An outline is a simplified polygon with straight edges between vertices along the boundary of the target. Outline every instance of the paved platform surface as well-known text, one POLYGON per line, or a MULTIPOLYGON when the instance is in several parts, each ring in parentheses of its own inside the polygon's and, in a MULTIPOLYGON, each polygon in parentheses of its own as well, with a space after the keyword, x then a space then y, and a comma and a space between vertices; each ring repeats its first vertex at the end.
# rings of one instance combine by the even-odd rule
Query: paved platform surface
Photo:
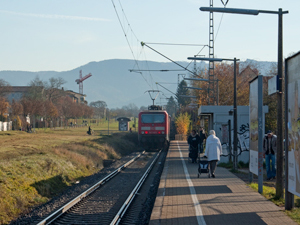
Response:
POLYGON ((208 178, 207 174, 201 174, 199 179, 197 175, 198 164, 193 164, 188 161, 188 146, 185 141, 172 141, 171 143, 161 179, 157 196, 151 218, 150 225, 164 224, 181 225, 195 224, 240 225, 252 224, 256 225, 269 224, 297 224, 282 212, 281 209, 250 188, 241 180, 226 169, 219 167, 216 170, 216 178, 208 178))

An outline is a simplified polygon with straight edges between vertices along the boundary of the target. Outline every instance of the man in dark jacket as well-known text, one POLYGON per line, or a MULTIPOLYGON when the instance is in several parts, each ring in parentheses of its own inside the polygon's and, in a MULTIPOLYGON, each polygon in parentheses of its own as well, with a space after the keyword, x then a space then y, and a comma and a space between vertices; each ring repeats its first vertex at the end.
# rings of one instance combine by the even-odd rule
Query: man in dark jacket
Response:
POLYGON ((273 134, 271 130, 269 130, 266 137, 264 138, 263 147, 266 165, 267 175, 267 180, 271 180, 276 178, 276 167, 275 167, 277 147, 277 136, 273 134), (271 163, 271 168, 270 166, 271 163))
POLYGON ((208 138, 207 137, 202 126, 201 128, 200 126, 199 133, 200 140, 199 145, 200 145, 199 148, 200 153, 203 153, 204 150, 203 145, 204 140, 208 138))
POLYGON ((197 157, 198 159, 198 146, 200 139, 199 135, 197 135, 195 129, 194 131, 193 129, 191 134, 188 138, 188 143, 190 147, 189 150, 189 156, 192 160, 192 163, 196 163, 197 157))

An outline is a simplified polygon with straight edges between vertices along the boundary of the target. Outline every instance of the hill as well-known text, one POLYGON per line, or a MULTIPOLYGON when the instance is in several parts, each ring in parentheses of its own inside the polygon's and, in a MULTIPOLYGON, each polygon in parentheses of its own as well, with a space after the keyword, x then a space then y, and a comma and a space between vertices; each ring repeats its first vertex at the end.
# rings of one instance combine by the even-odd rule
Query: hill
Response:
MULTIPOLYGON (((155 85, 156 81, 171 91, 176 93, 178 78, 178 74, 189 74, 178 66, 171 62, 138 61, 139 67, 137 67, 134 60, 120 59, 111 59, 97 62, 92 62, 69 71, 58 72, 54 71, 42 71, 38 72, 18 71, 0 71, 0 78, 8 82, 13 86, 25 86, 38 75, 43 80, 47 80, 52 77, 61 77, 68 82, 63 86, 65 90, 69 89, 77 92, 79 88, 75 81, 79 76, 79 70, 82 70, 83 76, 92 72, 92 77, 84 81, 83 86, 83 91, 87 96, 86 100, 89 102, 100 100, 106 101, 109 108, 121 107, 130 103, 135 103, 138 107, 150 105, 152 102, 148 95, 145 91, 153 89, 158 89, 164 92, 165 96, 162 95, 158 98, 157 103, 166 103, 165 95, 169 97, 171 93, 159 86, 155 85), (147 71, 143 70, 174 70, 169 72, 147 71), (130 72, 131 69, 138 69, 143 71, 138 71, 130 72)), ((263 75, 267 75, 269 71, 277 64, 273 62, 263 62, 252 60, 247 60, 241 63, 241 67, 245 67, 248 65, 253 65, 257 67, 263 75)), ((207 63, 201 62, 197 62, 197 68, 202 69, 207 68, 207 63)), ((177 62, 184 66, 188 66, 188 62, 177 62)), ((194 64, 192 62, 188 68, 193 71, 194 64)))

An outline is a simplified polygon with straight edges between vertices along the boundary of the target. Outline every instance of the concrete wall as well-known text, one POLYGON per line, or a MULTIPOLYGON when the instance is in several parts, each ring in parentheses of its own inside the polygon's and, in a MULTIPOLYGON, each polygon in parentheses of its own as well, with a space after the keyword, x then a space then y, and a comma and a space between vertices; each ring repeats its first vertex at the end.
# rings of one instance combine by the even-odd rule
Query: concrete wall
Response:
POLYGON ((0 131, 7 131, 12 129, 12 121, 8 122, 1 122, 0 120, 0 131))
MULTIPOLYGON (((201 106, 198 110, 198 115, 205 116, 209 117, 209 129, 215 130, 217 138, 221 139, 223 156, 221 158, 220 162, 228 162, 229 158, 227 155, 229 154, 229 141, 228 137, 229 137, 227 130, 228 130, 228 120, 230 120, 231 126, 231 148, 233 152, 233 115, 229 115, 229 111, 233 109, 233 106, 201 106)), ((242 161, 246 163, 249 162, 249 106, 237 106, 237 114, 238 136, 238 154, 240 154, 238 157, 238 161, 242 161)), ((268 107, 264 105, 264 113, 268 113, 268 107)))

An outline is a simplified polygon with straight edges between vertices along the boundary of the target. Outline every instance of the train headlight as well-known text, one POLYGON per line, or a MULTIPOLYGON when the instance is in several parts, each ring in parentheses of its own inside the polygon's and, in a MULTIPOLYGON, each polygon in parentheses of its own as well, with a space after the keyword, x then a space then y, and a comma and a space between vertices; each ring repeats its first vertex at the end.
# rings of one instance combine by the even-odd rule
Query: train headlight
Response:
POLYGON ((144 131, 141 131, 141 134, 144 134, 144 131))
POLYGON ((165 134, 164 130, 163 132, 162 130, 162 134, 165 134))

